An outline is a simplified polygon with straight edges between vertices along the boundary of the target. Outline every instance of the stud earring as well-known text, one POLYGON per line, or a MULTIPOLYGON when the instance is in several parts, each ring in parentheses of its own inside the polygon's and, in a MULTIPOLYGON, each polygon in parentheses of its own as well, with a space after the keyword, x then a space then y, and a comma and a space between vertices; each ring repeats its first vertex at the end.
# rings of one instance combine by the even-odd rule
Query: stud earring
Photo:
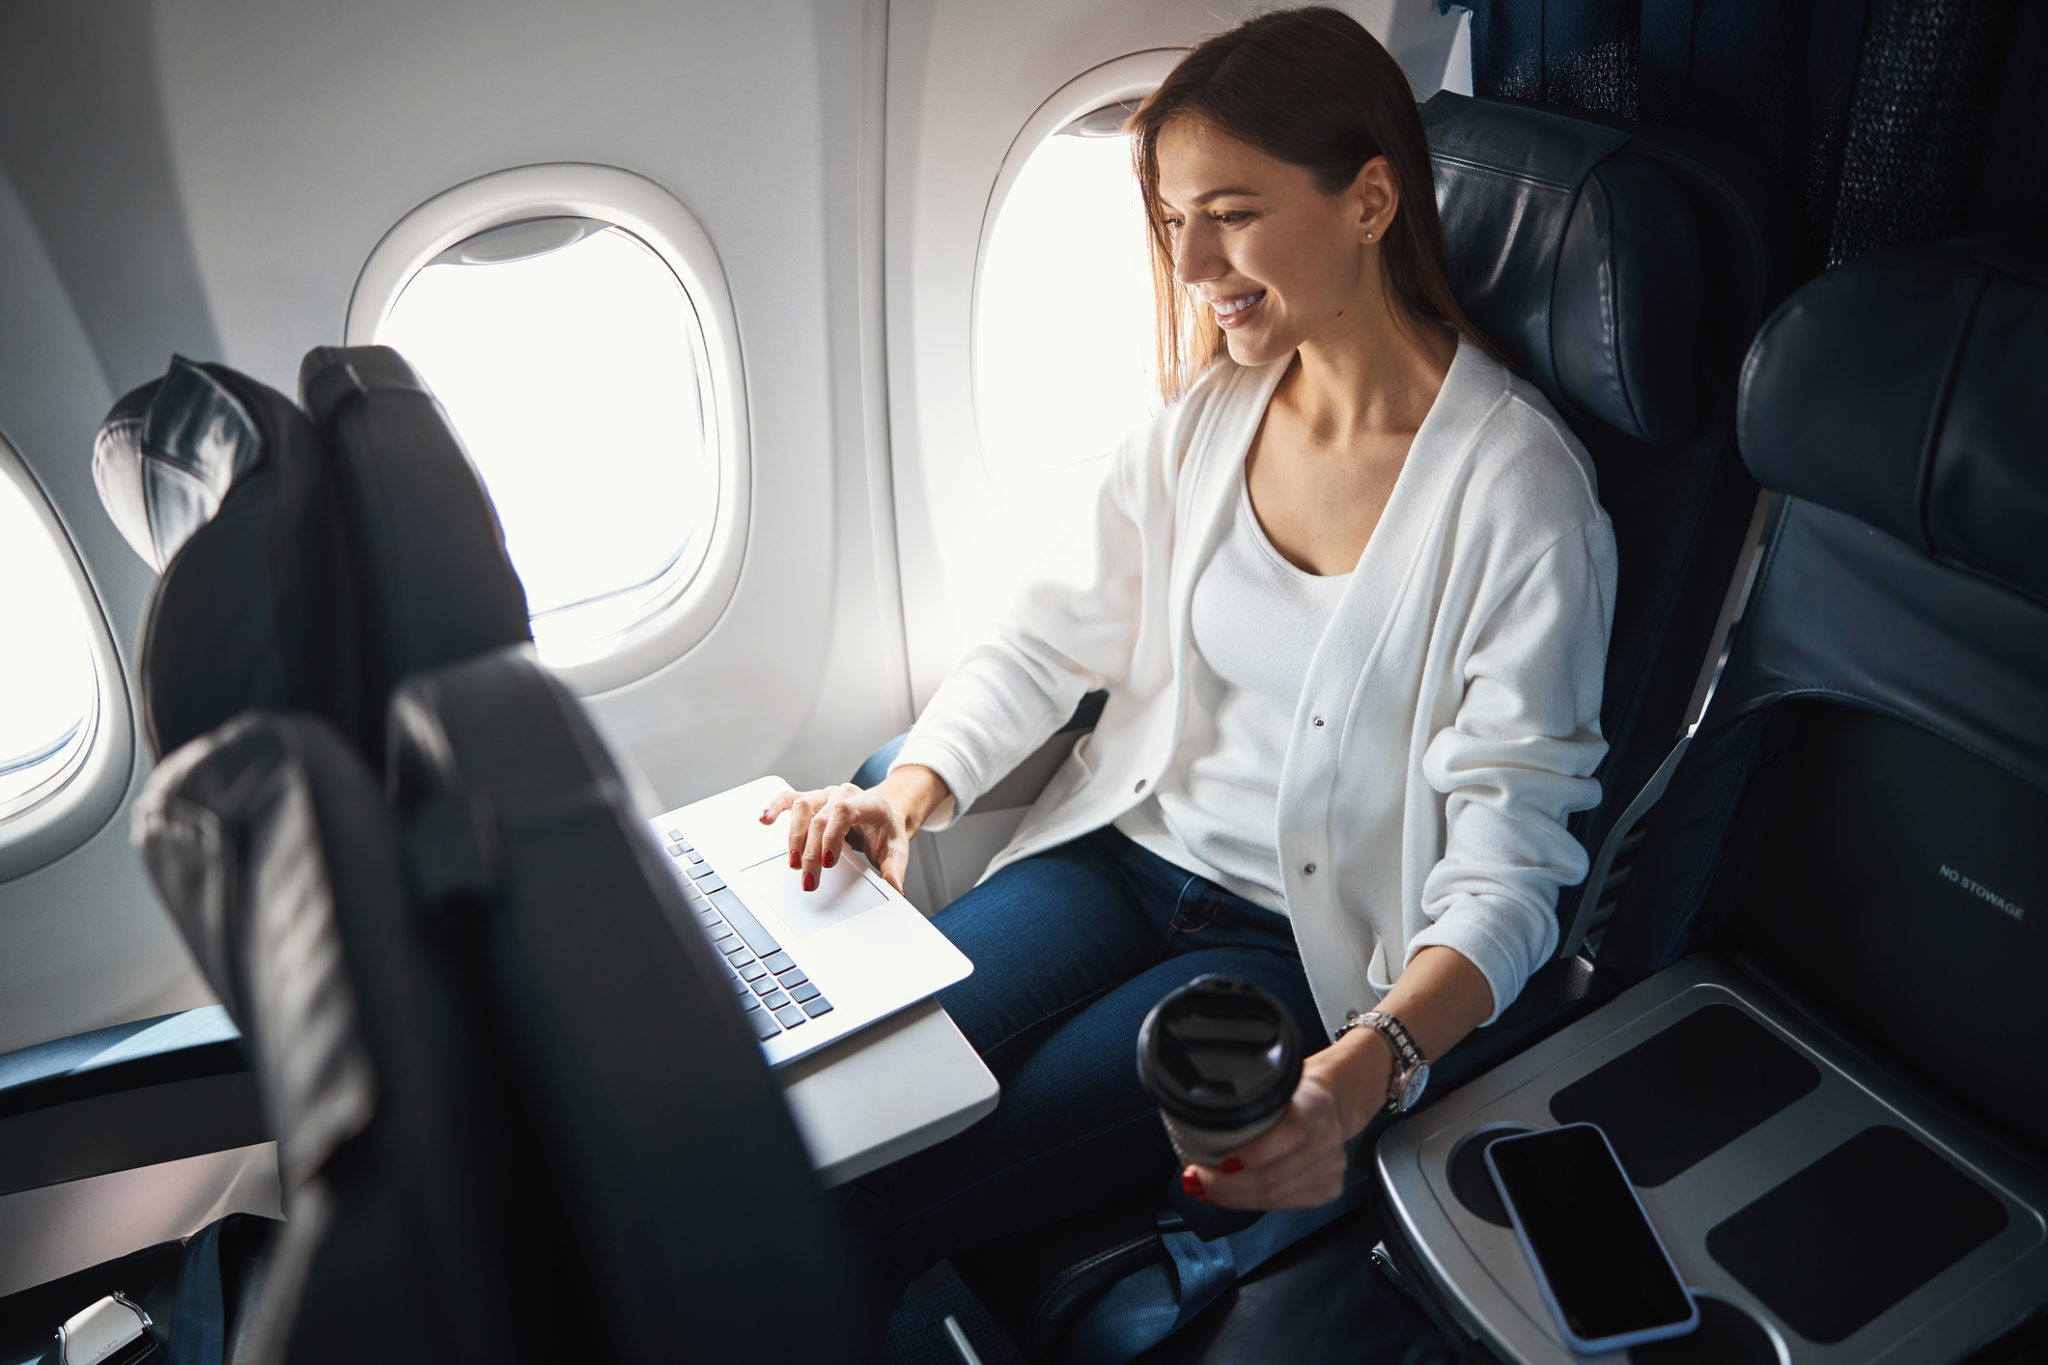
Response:
POLYGON ((1366 235, 1367 241, 1373 240, 1374 234, 1369 231, 1366 235))

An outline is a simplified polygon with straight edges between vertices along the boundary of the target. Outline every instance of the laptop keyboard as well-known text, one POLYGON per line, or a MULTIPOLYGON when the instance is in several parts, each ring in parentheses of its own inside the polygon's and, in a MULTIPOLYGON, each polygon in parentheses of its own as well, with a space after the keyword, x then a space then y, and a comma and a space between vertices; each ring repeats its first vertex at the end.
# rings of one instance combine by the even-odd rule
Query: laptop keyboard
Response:
POLYGON ((683 881, 686 900, 725 961, 726 974, 762 1042, 832 1011, 833 1005, 679 830, 669 829, 666 849, 686 875, 683 881))

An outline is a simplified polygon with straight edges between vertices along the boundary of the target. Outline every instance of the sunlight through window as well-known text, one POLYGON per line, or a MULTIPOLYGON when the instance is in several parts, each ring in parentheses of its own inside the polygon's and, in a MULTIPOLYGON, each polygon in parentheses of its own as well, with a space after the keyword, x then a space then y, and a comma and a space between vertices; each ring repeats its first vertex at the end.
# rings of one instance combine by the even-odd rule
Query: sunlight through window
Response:
POLYGON ((1001 206, 982 263, 975 329, 974 375, 979 433, 992 473, 1000 479, 1024 479, 1112 453, 1123 435, 1159 410, 1152 282, 1142 210, 1127 135, 1085 136, 1069 133, 1049 137, 1028 156, 1001 206))
POLYGON ((556 218, 493 229, 444 252, 409 281, 376 336, 409 358, 443 403, 481 473, 505 530, 510 557, 525 585, 537 642, 551 663, 589 659, 674 598, 701 557, 718 489, 707 400, 706 344, 694 310, 676 274, 646 244, 620 228, 591 220, 556 218))
POLYGON ((59 546, 21 488, 0 470, 0 822, 20 814, 54 794, 81 765, 93 741, 100 704, 100 684, 90 648, 86 608, 62 557, 69 551, 59 546))

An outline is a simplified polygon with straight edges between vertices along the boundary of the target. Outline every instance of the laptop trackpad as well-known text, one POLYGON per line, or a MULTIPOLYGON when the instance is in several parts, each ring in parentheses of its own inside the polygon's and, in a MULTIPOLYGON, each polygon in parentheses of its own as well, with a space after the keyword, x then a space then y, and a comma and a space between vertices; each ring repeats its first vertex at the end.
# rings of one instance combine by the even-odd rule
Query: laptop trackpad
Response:
POLYGON ((753 909, 770 911, 798 938, 844 924, 858 914, 886 902, 886 896, 863 876, 854 859, 843 859, 830 869, 820 868, 820 883, 816 891, 803 891, 801 871, 789 868, 785 852, 745 869, 740 876, 745 899, 753 909))

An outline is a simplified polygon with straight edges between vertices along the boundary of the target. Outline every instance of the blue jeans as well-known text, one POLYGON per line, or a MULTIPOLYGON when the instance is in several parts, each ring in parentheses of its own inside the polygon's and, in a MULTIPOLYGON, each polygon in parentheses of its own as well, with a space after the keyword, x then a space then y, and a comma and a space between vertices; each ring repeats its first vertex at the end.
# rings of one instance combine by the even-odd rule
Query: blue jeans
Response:
POLYGON ((939 1001, 1001 1082, 1002 1094, 996 1111, 960 1134, 853 1183, 840 1192, 856 1260, 872 1267, 875 1306, 885 1314, 914 1277, 948 1254, 1034 1230, 1138 1192, 1157 1191, 1163 1203, 1179 1167, 1153 1102, 1136 1079, 1135 1040, 1143 1016, 1169 991, 1208 971, 1244 977, 1272 993, 1292 1012, 1311 1051, 1325 1041, 1288 920, 1148 852, 1110 826, 1009 866, 943 910, 933 921, 975 963, 972 975, 939 994, 939 1001))

